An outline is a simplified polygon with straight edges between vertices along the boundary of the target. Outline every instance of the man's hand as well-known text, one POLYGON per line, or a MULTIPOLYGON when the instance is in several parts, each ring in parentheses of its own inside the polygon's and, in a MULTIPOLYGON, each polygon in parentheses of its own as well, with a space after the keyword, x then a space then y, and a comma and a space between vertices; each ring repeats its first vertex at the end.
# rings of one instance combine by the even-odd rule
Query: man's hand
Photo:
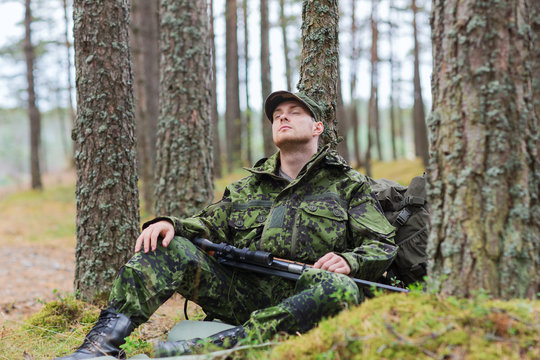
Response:
POLYGON ((162 245, 166 248, 174 236, 174 228, 172 224, 168 221, 163 220, 150 225, 145 229, 142 232, 136 241, 135 252, 139 252, 142 246, 146 254, 150 249, 153 251, 156 249, 158 237, 161 236, 163 237, 162 245))
POLYGON ((332 272, 344 274, 349 275, 351 271, 350 267, 347 261, 342 257, 332 252, 325 255, 318 260, 313 266, 313 268, 327 270, 332 272))

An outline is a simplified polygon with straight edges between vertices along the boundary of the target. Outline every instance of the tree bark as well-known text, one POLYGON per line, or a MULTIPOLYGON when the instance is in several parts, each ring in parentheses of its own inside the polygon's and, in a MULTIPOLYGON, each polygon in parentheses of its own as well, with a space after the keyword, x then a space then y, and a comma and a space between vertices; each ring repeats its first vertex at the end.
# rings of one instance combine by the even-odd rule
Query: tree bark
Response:
POLYGON ((300 77, 298 88, 320 104, 323 109, 323 121, 325 128, 320 141, 325 144, 330 143, 334 149, 337 145, 337 127, 336 114, 338 63, 338 41, 339 9, 337 0, 304 0, 302 10, 302 55, 300 77))
POLYGON ((211 91, 211 115, 213 146, 213 174, 214 178, 222 178, 222 154, 226 153, 222 147, 219 129, 219 116, 217 104, 217 86, 216 53, 215 42, 214 23, 213 4, 213 0, 210 0, 209 10, 210 8, 210 40, 212 59, 212 68, 211 91))
POLYGON ((31 25, 32 21, 31 0, 26 0, 25 5, 25 18, 24 22, 25 26, 24 51, 26 63, 27 91, 28 101, 28 112, 30 123, 30 158, 31 180, 31 185, 32 189, 42 189, 42 184, 40 164, 41 130, 41 116, 38 108, 36 102, 34 70, 35 56, 35 50, 31 38, 31 25))
POLYGON ((424 104, 422 95, 419 66, 419 53, 418 30, 416 21, 417 17, 418 9, 416 5, 416 0, 412 0, 411 4, 411 8, 413 15, 413 20, 412 24, 413 28, 414 46, 413 52, 414 56, 414 96, 413 111, 414 127, 415 149, 415 154, 423 159, 424 166, 427 166, 429 162, 429 155, 427 131, 425 116, 424 104))
POLYGON ((162 0, 160 12, 161 26, 161 49, 160 116, 158 125, 156 187, 156 199, 155 214, 160 215, 171 215, 179 217, 191 216, 212 201, 213 196, 212 169, 212 145, 210 112, 211 100, 211 61, 209 27, 209 20, 207 12, 207 2, 203 0, 162 0))
POLYGON ((131 10, 132 15, 131 30, 131 41, 133 52, 134 83, 136 116, 138 173, 142 181, 142 191, 145 213, 152 213, 154 202, 154 185, 153 180, 155 169, 155 162, 157 121, 159 114, 158 100, 159 74, 159 10, 157 2, 144 0, 131 0, 132 5, 131 10))
POLYGON ((228 171, 231 172, 236 168, 242 166, 241 155, 241 136, 242 132, 241 123, 241 114, 239 102, 239 77, 237 27, 237 0, 227 0, 226 4, 226 91, 227 95, 226 100, 226 110, 225 114, 227 147, 228 171))
MULTIPOLYGON (((270 27, 269 23, 268 6, 268 0, 260 0, 261 35, 261 75, 262 97, 263 101, 272 93, 271 76, 270 58, 269 49, 269 31, 270 27)), ((267 158, 277 150, 273 142, 271 123, 266 117, 263 110, 262 120, 263 124, 262 128, 263 130, 264 153, 267 158)))
POLYGON ((77 202, 77 232, 75 288, 80 297, 89 302, 108 292, 118 270, 131 256, 135 240, 139 233, 139 200, 137 184, 135 149, 135 134, 132 78, 128 37, 129 12, 128 0, 119 0, 104 2, 90 2, 82 0, 74 0, 74 27, 77 98, 78 109, 73 136, 75 143, 75 161, 77 172, 76 194, 77 202))
POLYGON ((434 0, 432 14, 434 71, 432 80, 433 108, 429 123, 431 138, 430 178, 431 230, 428 246, 430 261, 428 269, 430 287, 446 295, 468 296, 483 289, 496 298, 535 297, 540 285, 540 173, 538 120, 533 109, 531 78, 530 53, 534 48, 526 28, 527 9, 524 1, 504 0, 496 2, 481 0, 462 1, 456 0, 434 0))

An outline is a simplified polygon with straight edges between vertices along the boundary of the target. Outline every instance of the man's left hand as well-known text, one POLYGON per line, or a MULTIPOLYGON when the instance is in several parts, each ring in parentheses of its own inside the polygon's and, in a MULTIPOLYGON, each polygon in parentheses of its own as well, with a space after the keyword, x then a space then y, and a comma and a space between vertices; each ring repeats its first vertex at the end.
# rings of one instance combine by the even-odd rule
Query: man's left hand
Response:
POLYGON ((327 270, 332 272, 344 274, 346 275, 350 274, 351 270, 349 265, 347 261, 342 257, 332 252, 325 255, 318 260, 313 266, 313 268, 327 270))

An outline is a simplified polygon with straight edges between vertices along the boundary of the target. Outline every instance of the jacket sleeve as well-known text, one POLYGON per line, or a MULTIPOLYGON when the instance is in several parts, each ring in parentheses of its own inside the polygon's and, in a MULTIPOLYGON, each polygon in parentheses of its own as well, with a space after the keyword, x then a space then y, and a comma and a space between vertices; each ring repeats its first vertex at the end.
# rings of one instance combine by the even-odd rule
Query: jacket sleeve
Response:
POLYGON ((202 237, 216 243, 227 242, 229 232, 228 227, 228 220, 230 212, 230 204, 229 189, 226 187, 223 198, 219 201, 206 207, 198 213, 190 217, 183 219, 171 216, 159 216, 152 220, 147 222, 142 226, 143 230, 150 225, 159 221, 165 220, 170 222, 174 227, 176 236, 181 236, 190 239, 197 237, 202 237))
POLYGON ((379 204, 368 183, 362 183, 351 199, 348 210, 349 218, 349 237, 347 241, 347 247, 351 250, 338 254, 347 260, 351 268, 351 276, 367 280, 376 280, 381 276, 391 263, 397 253, 398 248, 394 243, 394 228, 386 219, 379 204))

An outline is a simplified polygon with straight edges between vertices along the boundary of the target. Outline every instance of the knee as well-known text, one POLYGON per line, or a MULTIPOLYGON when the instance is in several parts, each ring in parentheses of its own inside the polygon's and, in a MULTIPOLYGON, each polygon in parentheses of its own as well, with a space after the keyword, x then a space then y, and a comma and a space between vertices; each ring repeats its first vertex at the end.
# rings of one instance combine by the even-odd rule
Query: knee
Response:
POLYGON ((331 297, 336 302, 349 305, 356 305, 360 303, 363 297, 355 282, 349 277, 345 275, 327 271, 315 269, 308 269, 303 273, 299 279, 297 286, 308 287, 312 286, 316 284, 321 287, 323 292, 327 294, 332 294, 331 297))

